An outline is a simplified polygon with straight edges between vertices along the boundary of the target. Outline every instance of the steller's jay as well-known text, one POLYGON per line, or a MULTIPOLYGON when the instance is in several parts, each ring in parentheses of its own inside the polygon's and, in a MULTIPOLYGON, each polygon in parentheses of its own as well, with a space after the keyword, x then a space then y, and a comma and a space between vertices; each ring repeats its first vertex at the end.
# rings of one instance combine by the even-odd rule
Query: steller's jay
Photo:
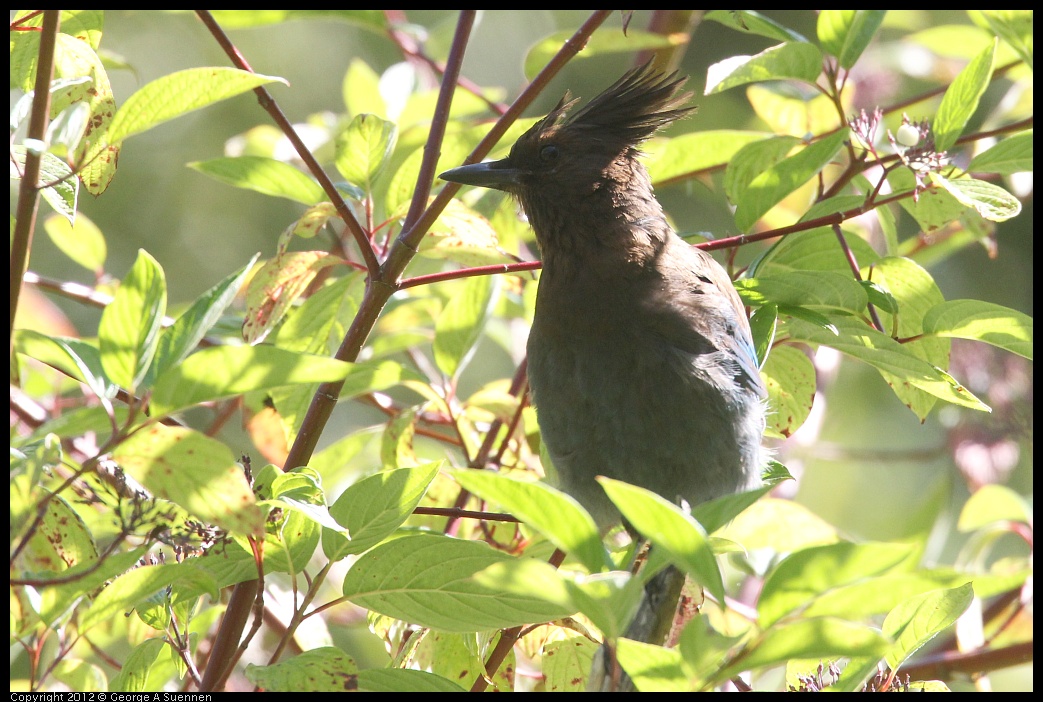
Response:
POLYGON ((619 520, 618 513, 594 478, 601 474, 647 488, 671 500, 693 505, 748 487, 765 459, 760 444, 765 424, 765 395, 745 310, 725 270, 710 255, 687 244, 674 233, 654 195, 649 175, 638 159, 639 145, 662 127, 691 113, 690 93, 678 95, 686 79, 659 74, 647 65, 633 70, 577 111, 568 93, 551 113, 520 137, 504 160, 458 167, 440 175, 445 180, 503 190, 518 198, 536 235, 542 262, 534 320, 528 341, 528 376, 543 440, 559 474, 560 486, 588 509, 603 528, 619 520))

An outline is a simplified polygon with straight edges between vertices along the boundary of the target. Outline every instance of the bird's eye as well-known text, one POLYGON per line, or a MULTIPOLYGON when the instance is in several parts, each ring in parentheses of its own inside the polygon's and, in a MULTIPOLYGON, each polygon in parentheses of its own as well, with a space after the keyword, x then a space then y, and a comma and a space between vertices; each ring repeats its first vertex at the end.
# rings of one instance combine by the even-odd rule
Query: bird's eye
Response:
POLYGON ((549 145, 542 148, 540 152, 540 159, 546 163, 553 163, 558 159, 560 152, 557 146, 549 145))

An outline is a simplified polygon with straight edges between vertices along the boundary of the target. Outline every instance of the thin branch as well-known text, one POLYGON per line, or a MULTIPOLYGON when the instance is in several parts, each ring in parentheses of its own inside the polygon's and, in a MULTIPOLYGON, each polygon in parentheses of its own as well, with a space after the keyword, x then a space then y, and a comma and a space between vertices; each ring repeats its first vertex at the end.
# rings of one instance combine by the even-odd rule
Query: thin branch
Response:
MULTIPOLYGON (((27 149, 25 157, 25 170, 20 182, 11 247, 10 272, 10 302, 9 351, 13 352, 13 333, 23 277, 27 269, 32 246, 39 200, 38 182, 41 170, 43 155, 34 149, 27 149)), ((44 15, 38 57, 36 80, 27 137, 43 144, 46 138, 51 100, 50 85, 54 72, 55 49, 60 25, 60 10, 45 10, 44 15)))
MULTIPOLYGON (((424 147, 421 163, 412 200, 407 214, 402 225, 403 232, 418 232, 420 236, 415 236, 415 241, 405 234, 401 234, 396 241, 396 247, 399 243, 411 249, 414 254, 420 238, 426 233, 429 227, 420 228, 415 226, 426 208, 435 176, 442 143, 449 117, 449 112, 458 78, 464 51, 476 14, 475 10, 462 11, 446 67, 435 108, 429 135, 424 147)), ((385 276, 384 280, 388 281, 389 277, 385 276)))
MULTIPOLYGON (((403 10, 383 10, 389 28, 388 35, 404 55, 421 62, 433 71, 444 77, 446 70, 446 64, 435 60, 428 55, 412 35, 398 28, 399 25, 407 24, 408 20, 403 10)), ((490 100, 485 96, 481 86, 462 76, 457 76, 457 86, 472 94, 487 105, 489 109, 499 115, 503 115, 508 109, 508 105, 490 100)))
MULTIPOLYGON (((397 278, 415 253, 415 248, 399 246, 397 241, 384 265, 378 269, 371 268, 366 294, 335 356, 338 360, 355 361, 378 317, 395 288, 386 280, 397 278)), ((229 655, 246 623, 251 605, 251 594, 261 597, 256 580, 236 585, 215 643, 210 666, 204 679, 205 690, 221 689, 238 656, 229 655)), ((318 439, 336 404, 343 385, 341 381, 321 384, 314 396, 283 467, 286 471, 307 464, 315 449, 318 439)), ((474 11, 463 11, 449 53, 449 66, 455 67, 442 83, 438 104, 446 106, 442 119, 447 119, 448 111, 447 95, 451 96, 454 86, 452 82, 458 71, 474 19, 474 11)), ((425 162, 433 157, 436 162, 441 140, 432 137, 425 148, 425 162)), ((414 227, 424 233, 429 226, 418 222, 414 227)), ((429 165, 429 182, 433 180, 434 162, 429 165)))
POLYGON ((541 267, 541 261, 524 261, 510 264, 493 264, 422 275, 405 279, 399 282, 396 287, 399 290, 417 286, 481 275, 504 274, 536 270, 541 267))
MULTIPOLYGON (((584 47, 590 36, 611 14, 611 10, 600 10, 594 12, 582 26, 567 40, 559 51, 529 85, 522 92, 503 116, 495 123, 490 131, 465 160, 465 164, 478 162, 493 148, 509 127, 569 60, 584 47)), ((386 280, 396 280, 416 250, 420 240, 461 186, 457 183, 447 183, 413 227, 404 227, 384 265, 384 270, 388 274, 386 280)), ((453 67, 458 74, 459 68, 451 53, 446 67, 453 67)))
MULTIPOLYGON (((860 267, 857 260, 842 231, 839 224, 833 224, 832 228, 856 281, 860 282, 863 280, 860 271, 860 267)), ((873 321, 876 330, 882 333, 886 333, 875 306, 870 302, 867 307, 873 321)))
MULTIPOLYGON (((330 178, 319 164, 271 95, 264 87, 258 87, 254 89, 260 104, 284 133, 334 206, 356 241, 365 262, 370 278, 376 277, 379 267, 379 263, 374 252, 367 233, 358 222, 330 178)), ((243 70, 253 72, 253 70, 222 29, 207 10, 196 10, 197 15, 236 66, 243 70)))

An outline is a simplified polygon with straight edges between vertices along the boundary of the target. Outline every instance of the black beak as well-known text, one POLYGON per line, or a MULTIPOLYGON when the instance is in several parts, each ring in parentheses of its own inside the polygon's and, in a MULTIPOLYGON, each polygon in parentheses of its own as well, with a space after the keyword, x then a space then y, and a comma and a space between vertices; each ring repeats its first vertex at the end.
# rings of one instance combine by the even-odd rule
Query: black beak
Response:
POLYGON ((497 161, 466 165, 443 172, 439 177, 444 180, 463 184, 496 189, 511 192, 520 184, 521 171, 511 165, 508 159, 497 161))

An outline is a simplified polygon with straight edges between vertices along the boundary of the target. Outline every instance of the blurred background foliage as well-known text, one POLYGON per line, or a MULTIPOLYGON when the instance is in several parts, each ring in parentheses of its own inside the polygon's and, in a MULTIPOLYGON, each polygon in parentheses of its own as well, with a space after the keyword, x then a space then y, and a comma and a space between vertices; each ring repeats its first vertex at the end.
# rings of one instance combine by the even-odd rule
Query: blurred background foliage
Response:
MULTIPOLYGON (((966 536, 956 531, 956 518, 973 488, 997 481, 1032 499, 1032 363, 989 347, 955 340, 952 373, 995 410, 991 416, 952 406, 941 407, 921 425, 869 368, 849 362, 830 364, 828 352, 819 355, 820 390, 809 426, 779 449, 779 457, 800 480, 790 495, 841 532, 859 540, 927 540, 927 561, 952 563, 966 556, 966 536)), ((165 269, 174 311, 256 254, 272 256, 279 233, 302 214, 300 204, 216 183, 185 164, 215 158, 235 148, 236 138, 268 121, 251 95, 243 95, 165 124, 125 143, 113 185, 98 199, 81 191, 80 210, 102 229, 108 244, 107 271, 126 272, 140 247, 151 253, 165 269)), ((285 78, 290 83, 269 88, 292 122, 315 126, 302 132, 320 137, 345 113, 344 78, 352 63, 361 61, 377 73, 413 80, 423 90, 436 91, 439 77, 421 66, 403 67, 403 52, 375 26, 320 17, 235 29, 234 14, 216 14, 256 72, 285 78)), ((951 24, 971 25, 966 15, 950 10, 889 11, 878 36, 856 67, 851 113, 897 102, 953 78, 974 49, 957 45, 935 52, 908 38, 951 24)), ((107 61, 117 104, 149 81, 183 68, 228 64, 227 58, 192 12, 106 11, 101 54, 107 61)), ((988 240, 926 263, 946 299, 975 298, 1033 313, 1033 201, 1031 180, 1005 184, 1023 200, 1022 214, 999 225, 988 240)), ((498 99, 508 104, 527 83, 524 65, 532 47, 555 32, 571 32, 588 17, 586 11, 551 10, 482 11, 468 46, 461 75, 481 86, 503 89, 498 99)), ((706 22, 698 26, 679 66, 697 97, 698 114, 670 129, 669 136, 712 129, 765 129, 742 89, 702 96, 708 66, 724 58, 764 50, 769 41, 706 22)), ((716 177, 659 188, 657 193, 680 232, 718 238, 738 234, 716 177)), ((566 90, 586 99, 596 94, 634 64, 633 53, 608 53, 574 60, 559 73, 526 115, 542 116, 566 90)), ((481 345, 460 383, 463 396, 497 378, 510 378, 524 341, 524 329, 495 327, 481 345)), ((51 333, 93 334, 101 311, 60 298, 33 301, 31 325, 46 325, 51 333), (45 322, 45 305, 61 310, 54 322, 45 322)), ((443 60, 458 17, 454 11, 408 11, 406 31, 420 39, 427 54, 443 60)), ((37 237, 29 269, 54 279, 96 283, 43 236, 37 237)), ((322 445, 386 420, 384 413, 357 403, 344 403, 325 430, 322 445)), ((1015 93, 1010 80, 998 79, 988 88, 978 114, 991 115, 996 105, 1032 99, 1015 93)), ((795 10, 764 13, 807 37, 815 36, 815 13, 795 10)), ((219 437, 235 450, 250 451, 250 437, 232 422, 219 437)), ((934 114, 939 97, 904 109, 913 120, 934 114)), ((1024 545, 1008 534, 990 557, 1023 552, 1024 545)), ((916 236, 915 222, 907 215, 899 219, 901 240, 916 236)), ((771 243, 747 246, 736 257, 741 265, 771 243)), ((635 11, 629 27, 647 28, 652 12, 635 11)), ((598 33, 619 33, 623 18, 615 13, 598 33)), ((444 447, 419 443, 418 452, 444 456, 444 447)), ((423 262, 412 273, 439 270, 441 263, 423 262)), ((902 115, 889 116, 886 124, 894 130, 902 115)), ((972 122, 967 131, 996 127, 972 122)), ((1017 668, 998 675, 1022 675, 1017 668)))
MULTIPOLYGON (((152 253, 166 270, 172 305, 188 302, 257 252, 270 257, 280 231, 300 215, 300 204, 217 184, 184 164, 221 156, 237 136, 267 122, 252 96, 243 95, 165 124, 125 143, 117 177, 103 197, 81 194, 80 209, 103 230, 109 246, 108 271, 126 271, 140 247, 152 253)), ((953 463, 953 428, 975 413, 949 406, 933 414, 923 427, 880 382, 875 370, 844 362, 825 404, 820 434, 806 451, 806 470, 799 497, 864 537, 885 539, 908 535, 933 522, 930 512, 957 503, 962 487, 953 463), (861 510, 862 496, 881 490, 888 487, 879 509, 861 510)), ((402 53, 384 34, 358 22, 329 21, 327 16, 235 30, 232 14, 216 15, 256 72, 285 77, 290 86, 274 85, 272 91, 292 122, 317 124, 314 135, 345 111, 343 80, 351 62, 361 60, 379 74, 402 63, 402 53)), ((175 70, 204 65, 227 65, 226 57, 192 13, 106 11, 102 56, 127 68, 109 71, 117 103, 147 82, 175 70)), ((975 47, 949 46, 950 56, 932 53, 905 37, 951 24, 971 25, 964 13, 940 11, 889 11, 879 37, 856 66, 853 111, 897 102, 955 74, 975 47)), ((973 244, 928 266, 946 299, 976 298, 1032 313, 1033 198, 1029 197, 1020 216, 998 225, 990 246, 973 244)), ((527 84, 523 66, 532 46, 554 32, 571 31, 588 16, 586 11, 482 11, 469 43, 461 75, 479 85, 503 87, 507 103, 527 84)), ((741 89, 702 96, 707 67, 729 55, 760 52, 770 41, 705 22, 697 28, 678 70, 688 74, 699 112, 671 129, 669 135, 713 129, 764 129, 741 89)), ((680 232, 719 238, 737 233, 724 199, 700 182, 691 182, 659 188, 657 193, 680 232)), ((544 115, 567 89, 580 98, 595 95, 633 64, 633 53, 579 57, 564 68, 527 114, 544 115)), ((956 363, 963 358, 987 386, 1008 382, 1031 393, 1031 364, 959 339, 953 344, 956 363)), ((449 11, 409 11, 407 20, 430 56, 445 54, 457 18, 449 11)), ((1018 440, 1017 447, 979 446, 983 454, 1004 465, 1016 491, 1031 492, 1031 449, 1018 440)), ((57 279, 91 281, 44 237, 37 237, 30 269, 57 279)), ((484 343, 463 382, 472 390, 491 377, 510 377, 510 359, 484 343)), ((95 330, 100 312, 63 299, 52 299, 78 331, 95 330)), ((815 14, 804 11, 777 11, 766 15, 806 36, 815 36, 815 14)), ((990 87, 977 114, 989 115, 998 102, 1027 98, 1011 94, 1011 82, 1000 79, 990 87)), ((438 78, 426 70, 400 71, 433 92, 438 78)), ((933 113, 937 99, 905 109, 913 120, 933 113)), ((906 216, 899 220, 902 239, 915 235, 915 222, 906 216)), ((651 11, 635 11, 630 28, 646 28, 651 11)), ((598 33, 618 33, 623 18, 616 13, 598 33)), ((768 243, 746 247, 737 258, 746 261, 768 243)), ((961 376, 989 404, 989 389, 961 376)), ((973 421, 992 424, 996 417, 975 417, 973 421)), ((326 436, 342 435, 331 425, 326 436)))

